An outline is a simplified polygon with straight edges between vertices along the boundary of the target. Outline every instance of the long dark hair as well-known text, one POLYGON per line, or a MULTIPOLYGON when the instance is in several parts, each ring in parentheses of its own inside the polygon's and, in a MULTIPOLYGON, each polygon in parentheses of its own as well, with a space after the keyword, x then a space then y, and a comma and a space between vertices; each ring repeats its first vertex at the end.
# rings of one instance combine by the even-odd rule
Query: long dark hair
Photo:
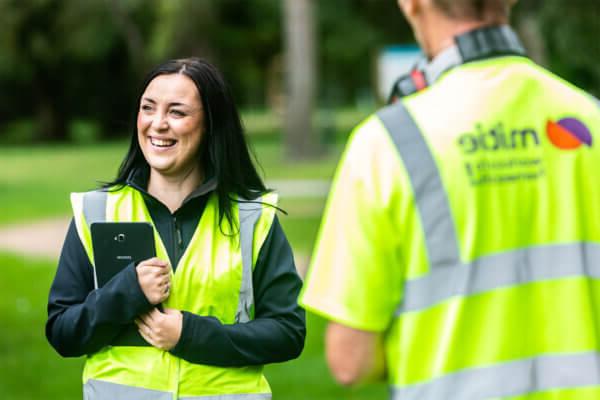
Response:
MULTIPOLYGON (((236 196, 251 201, 268 192, 257 171, 247 145, 241 120, 228 85, 216 67, 202 59, 194 57, 191 58, 169 60, 150 71, 144 80, 140 90, 135 109, 137 113, 142 96, 146 88, 156 76, 171 74, 182 74, 190 78, 195 84, 200 96, 205 115, 205 129, 198 156, 198 161, 206 177, 214 176, 217 181, 216 193, 218 197, 219 213, 219 225, 226 218, 231 228, 235 228, 231 204, 237 200, 236 196)), ((139 168, 150 167, 144 157, 138 142, 137 127, 134 123, 129 149, 120 166, 115 180, 104 185, 105 188, 125 186, 131 172, 139 168)))

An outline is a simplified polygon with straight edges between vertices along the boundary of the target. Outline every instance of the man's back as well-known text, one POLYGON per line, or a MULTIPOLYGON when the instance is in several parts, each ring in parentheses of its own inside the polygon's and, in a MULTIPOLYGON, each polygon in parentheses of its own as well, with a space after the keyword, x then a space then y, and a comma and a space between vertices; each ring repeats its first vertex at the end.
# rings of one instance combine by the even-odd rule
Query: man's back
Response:
POLYGON ((593 140, 600 132, 600 107, 594 99, 521 57, 495 57, 467 64, 448 72, 432 87, 385 108, 356 128, 338 172, 311 271, 321 277, 304 292, 303 302, 315 311, 334 314, 339 322, 369 331, 386 332, 389 381, 400 399, 492 398, 593 383, 600 373, 596 361, 600 285, 593 278, 600 275, 600 182, 592 167, 600 163, 600 150, 593 140))

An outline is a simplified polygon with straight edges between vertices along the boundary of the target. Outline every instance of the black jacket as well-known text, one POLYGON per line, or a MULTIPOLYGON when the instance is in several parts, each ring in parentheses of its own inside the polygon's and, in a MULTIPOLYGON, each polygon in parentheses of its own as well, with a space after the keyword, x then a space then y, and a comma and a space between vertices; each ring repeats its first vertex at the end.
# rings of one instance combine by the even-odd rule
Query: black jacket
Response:
MULTIPOLYGON (((306 332, 304 311, 296 303, 302 283, 296 271, 290 246, 276 216, 260 252, 253 274, 255 319, 246 323, 224 325, 216 318, 183 312, 183 327, 180 342, 169 352, 190 362, 224 367, 254 365, 285 361, 297 357, 302 351, 306 332)), ((63 356, 74 357, 93 353, 108 345, 118 344, 124 327, 131 324, 134 318, 152 308, 141 290, 133 264, 122 271, 101 288, 94 290, 93 269, 72 220, 64 243, 55 278, 49 294, 46 336, 53 347, 63 356)), ((208 197, 216 186, 213 180, 207 181, 185 199, 181 207, 172 214, 166 206, 146 192, 148 176, 147 171, 139 170, 132 173, 127 183, 141 192, 156 228, 167 250, 173 269, 188 245, 204 210, 208 197)), ((139 345, 149 345, 142 341, 139 345)))

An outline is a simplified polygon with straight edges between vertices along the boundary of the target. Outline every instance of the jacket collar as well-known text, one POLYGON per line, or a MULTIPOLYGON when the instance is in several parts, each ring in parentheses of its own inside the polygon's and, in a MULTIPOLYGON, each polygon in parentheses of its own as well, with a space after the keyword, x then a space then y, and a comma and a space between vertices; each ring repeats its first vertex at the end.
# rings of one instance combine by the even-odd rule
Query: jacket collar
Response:
MULTIPOLYGON (((147 166, 141 166, 133 169, 127 178, 126 184, 142 193, 144 195, 158 201, 156 198, 147 192, 148 185, 150 174, 150 168, 147 166)), ((204 196, 216 190, 218 182, 216 176, 211 176, 202 183, 184 199, 182 206, 193 199, 204 196)))

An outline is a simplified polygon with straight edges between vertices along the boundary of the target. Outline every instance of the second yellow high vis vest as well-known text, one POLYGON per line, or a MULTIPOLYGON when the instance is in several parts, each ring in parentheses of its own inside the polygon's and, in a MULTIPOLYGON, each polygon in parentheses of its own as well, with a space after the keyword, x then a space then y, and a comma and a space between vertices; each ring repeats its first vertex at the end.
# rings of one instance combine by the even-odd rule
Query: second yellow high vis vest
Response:
POLYGON ((338 323, 384 335, 389 385, 394 400, 491 399, 535 400, 600 398, 600 173, 600 105, 595 99, 539 67, 524 57, 506 56, 469 63, 453 69, 427 90, 410 96, 370 117, 354 131, 335 178, 301 301, 306 308, 338 323))

